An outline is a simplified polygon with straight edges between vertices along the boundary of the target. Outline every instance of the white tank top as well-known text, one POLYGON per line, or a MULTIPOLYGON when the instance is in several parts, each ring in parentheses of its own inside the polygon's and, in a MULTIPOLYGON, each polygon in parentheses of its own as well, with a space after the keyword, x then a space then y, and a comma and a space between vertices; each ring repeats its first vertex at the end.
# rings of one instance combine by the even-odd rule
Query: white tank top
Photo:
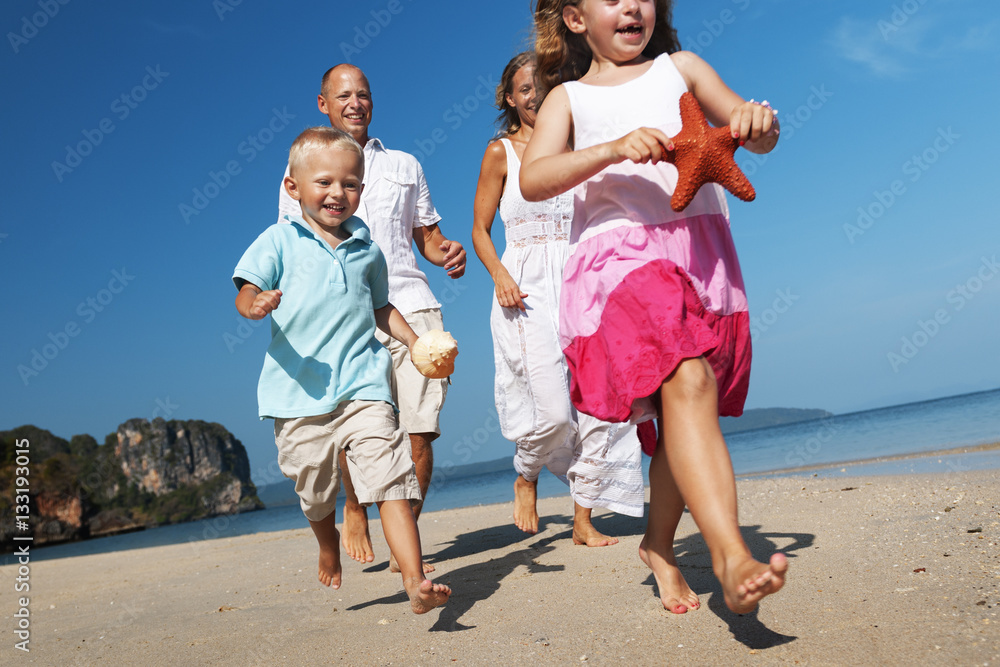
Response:
POLYGON ((506 151, 507 167, 507 175, 504 189, 499 206, 499 211, 504 224, 507 247, 514 247, 548 243, 556 241, 567 242, 574 209, 574 200, 572 191, 541 202, 529 202, 524 199, 519 188, 519 177, 520 163, 513 146, 509 139, 503 137, 501 141, 506 151))
MULTIPOLYGON (((626 161, 609 167, 577 187, 571 243, 575 244, 598 233, 624 225, 655 224, 710 214, 723 214, 728 220, 728 209, 723 190, 716 183, 703 186, 689 206, 679 214, 670 208, 670 198, 677 183, 677 170, 671 163, 637 164, 626 161)), ((648 70, 633 80, 614 86, 595 86, 575 81, 562 84, 569 98, 574 128, 574 148, 580 149, 617 139, 640 127, 658 128, 671 138, 681 130, 679 98, 687 89, 683 78, 667 53, 657 57, 648 70)))

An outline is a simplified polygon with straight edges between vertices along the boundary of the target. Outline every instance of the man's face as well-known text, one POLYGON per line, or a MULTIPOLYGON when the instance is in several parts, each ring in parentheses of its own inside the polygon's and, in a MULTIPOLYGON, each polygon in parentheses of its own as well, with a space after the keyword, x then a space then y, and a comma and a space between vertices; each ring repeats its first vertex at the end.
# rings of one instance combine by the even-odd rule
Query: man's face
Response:
POLYGON ((368 82, 361 70, 351 67, 344 67, 336 69, 329 77, 323 92, 318 98, 318 105, 321 112, 328 116, 331 126, 349 134, 363 146, 367 141, 367 130, 372 118, 373 104, 368 82))

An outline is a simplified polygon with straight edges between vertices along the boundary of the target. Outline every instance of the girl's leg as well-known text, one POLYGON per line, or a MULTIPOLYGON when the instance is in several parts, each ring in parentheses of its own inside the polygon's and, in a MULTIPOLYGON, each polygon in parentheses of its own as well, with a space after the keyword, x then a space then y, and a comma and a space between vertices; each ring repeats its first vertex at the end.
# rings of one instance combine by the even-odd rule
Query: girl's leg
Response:
POLYGON ((673 547, 676 530, 682 516, 685 505, 670 468, 664 444, 664 428, 661 420, 657 446, 651 461, 649 470, 650 486, 650 501, 647 528, 639 547, 640 558, 653 572, 664 609, 678 614, 701 607, 698 596, 692 591, 678 568, 673 547))
POLYGON ((414 613, 422 614, 446 602, 452 591, 448 586, 433 583, 424 576, 420 539, 416 521, 409 500, 387 500, 377 503, 387 543, 399 566, 405 588, 411 600, 411 607, 414 613))
POLYGON ((664 383, 660 393, 660 418, 662 441, 676 487, 686 503, 710 550, 714 571, 722 586, 727 606, 736 613, 746 613, 754 609, 760 599, 779 590, 783 586, 788 563, 783 554, 773 554, 769 565, 755 561, 741 535, 738 522, 736 485, 730 457, 718 423, 717 390, 714 372, 706 360, 700 357, 683 361, 664 383))

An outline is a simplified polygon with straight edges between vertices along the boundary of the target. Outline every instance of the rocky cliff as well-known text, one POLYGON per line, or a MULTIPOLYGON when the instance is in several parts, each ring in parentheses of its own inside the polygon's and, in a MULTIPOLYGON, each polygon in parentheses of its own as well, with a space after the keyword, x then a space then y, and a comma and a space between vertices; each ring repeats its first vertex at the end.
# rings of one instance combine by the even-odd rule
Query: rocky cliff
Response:
POLYGON ((263 508, 250 477, 249 464, 244 446, 221 425, 199 421, 130 420, 125 422, 100 445, 89 435, 75 436, 68 442, 32 425, 0 433, 0 542, 4 551, 13 548, 12 536, 28 534, 17 527, 16 517, 23 514, 23 507, 18 508, 15 496, 16 478, 24 472, 22 464, 28 461, 29 503, 28 523, 35 544, 54 543, 141 528, 263 508), (18 461, 16 450, 29 452, 18 461))

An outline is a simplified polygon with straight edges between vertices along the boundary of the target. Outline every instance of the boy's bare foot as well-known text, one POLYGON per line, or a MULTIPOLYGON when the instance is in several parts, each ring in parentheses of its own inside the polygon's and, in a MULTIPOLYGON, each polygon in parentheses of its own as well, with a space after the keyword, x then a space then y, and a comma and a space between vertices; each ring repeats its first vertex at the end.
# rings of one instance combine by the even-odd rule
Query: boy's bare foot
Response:
POLYGON ((719 579, 722 584, 726 605, 733 613, 744 614, 753 611, 761 599, 780 590, 784 585, 788 567, 787 557, 783 554, 777 553, 771 556, 769 564, 760 563, 748 555, 734 559, 724 564, 719 579))
POLYGON ((605 535, 596 529, 591 522, 591 516, 592 510, 575 503, 574 523, 573 532, 573 542, 577 545, 585 545, 589 547, 599 547, 617 544, 619 539, 605 535))
POLYGON ((415 577, 404 580, 404 586, 410 598, 412 611, 417 614, 423 614, 447 602, 451 594, 451 588, 442 584, 436 584, 428 579, 421 580, 415 577))
POLYGON ((334 528, 334 535, 331 543, 326 543, 321 540, 319 544, 320 548, 318 568, 318 576, 319 580, 323 585, 337 589, 341 586, 342 578, 342 570, 341 565, 337 531, 334 528))
POLYGON ((346 552, 353 560, 362 563, 369 563, 374 561, 373 549, 369 531, 367 515, 365 509, 359 506, 352 510, 345 504, 343 528, 341 541, 346 552))
POLYGON ((515 495, 513 516, 515 525, 524 532, 534 534, 538 532, 539 519, 536 506, 537 496, 537 481, 531 482, 518 475, 513 487, 515 495))
POLYGON ((640 559, 653 571, 663 608, 674 614, 682 614, 689 610, 696 610, 701 606, 698 596, 691 589, 678 568, 672 553, 667 557, 647 549, 645 535, 639 546, 640 559))
MULTIPOLYGON (((390 553, 389 568, 391 572, 396 573, 402 572, 395 558, 395 556, 390 553)), ((422 569, 425 574, 435 571, 435 567, 431 564, 425 561, 422 561, 422 569)))

